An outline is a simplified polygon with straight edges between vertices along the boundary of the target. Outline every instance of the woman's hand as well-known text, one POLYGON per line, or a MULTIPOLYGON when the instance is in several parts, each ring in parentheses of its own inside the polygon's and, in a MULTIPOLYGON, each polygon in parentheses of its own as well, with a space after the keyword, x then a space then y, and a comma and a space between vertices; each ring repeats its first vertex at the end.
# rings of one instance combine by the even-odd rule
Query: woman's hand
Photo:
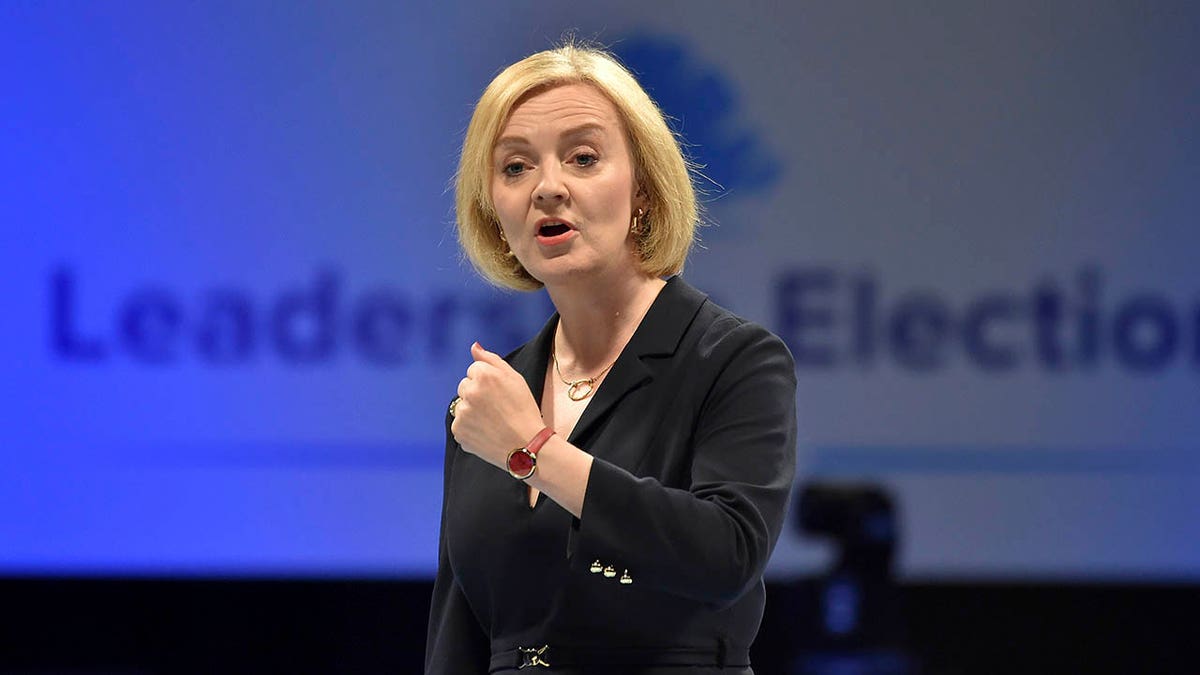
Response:
POLYGON ((451 433, 463 449, 498 467, 506 468, 508 455, 514 449, 523 447, 545 426, 537 404, 524 378, 497 354, 487 351, 477 342, 471 346, 471 353, 474 360, 458 387, 459 402, 455 405, 451 433))

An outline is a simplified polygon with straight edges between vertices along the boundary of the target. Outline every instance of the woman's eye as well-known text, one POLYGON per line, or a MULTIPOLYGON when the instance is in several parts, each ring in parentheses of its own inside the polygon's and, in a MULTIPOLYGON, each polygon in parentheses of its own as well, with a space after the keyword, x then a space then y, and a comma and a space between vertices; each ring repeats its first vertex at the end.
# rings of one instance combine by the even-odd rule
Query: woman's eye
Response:
POLYGON ((589 153, 582 153, 573 158, 576 164, 582 167, 588 167, 594 165, 598 160, 596 155, 589 153))
POLYGON ((524 162, 514 161, 505 164, 502 170, 506 176, 516 176, 523 172, 525 168, 524 162))

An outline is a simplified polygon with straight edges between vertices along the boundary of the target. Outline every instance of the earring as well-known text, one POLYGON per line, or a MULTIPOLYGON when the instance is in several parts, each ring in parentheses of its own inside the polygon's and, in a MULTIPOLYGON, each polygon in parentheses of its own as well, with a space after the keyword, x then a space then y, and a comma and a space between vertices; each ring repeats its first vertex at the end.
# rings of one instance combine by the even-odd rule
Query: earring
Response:
POLYGON ((497 224, 497 229, 499 237, 504 246, 504 251, 502 252, 502 256, 509 259, 515 258, 515 254, 509 245, 501 227, 497 224))
POLYGON ((642 224, 638 221, 644 216, 645 212, 640 206, 635 212, 632 218, 632 223, 630 228, 630 232, 636 235, 642 234, 642 224))

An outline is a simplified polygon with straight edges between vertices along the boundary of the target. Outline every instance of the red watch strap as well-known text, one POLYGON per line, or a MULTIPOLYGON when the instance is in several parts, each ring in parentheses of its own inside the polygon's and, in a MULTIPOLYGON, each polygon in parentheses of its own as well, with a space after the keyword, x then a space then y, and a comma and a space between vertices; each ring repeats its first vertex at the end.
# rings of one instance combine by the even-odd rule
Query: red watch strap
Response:
POLYGON ((555 434, 555 431, 549 427, 545 427, 538 432, 525 448, 530 454, 536 457, 541 448, 550 437, 555 434))

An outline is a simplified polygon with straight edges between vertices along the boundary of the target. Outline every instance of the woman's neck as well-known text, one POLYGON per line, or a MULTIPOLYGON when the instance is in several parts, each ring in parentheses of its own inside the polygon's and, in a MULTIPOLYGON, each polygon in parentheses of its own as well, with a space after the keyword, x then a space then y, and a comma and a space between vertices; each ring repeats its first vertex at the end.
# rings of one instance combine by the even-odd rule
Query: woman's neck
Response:
POLYGON ((581 287, 559 288, 546 288, 560 316, 555 344, 558 361, 575 376, 590 375, 612 363, 632 336, 644 315, 666 282, 661 279, 638 274, 615 283, 611 281, 581 287))

